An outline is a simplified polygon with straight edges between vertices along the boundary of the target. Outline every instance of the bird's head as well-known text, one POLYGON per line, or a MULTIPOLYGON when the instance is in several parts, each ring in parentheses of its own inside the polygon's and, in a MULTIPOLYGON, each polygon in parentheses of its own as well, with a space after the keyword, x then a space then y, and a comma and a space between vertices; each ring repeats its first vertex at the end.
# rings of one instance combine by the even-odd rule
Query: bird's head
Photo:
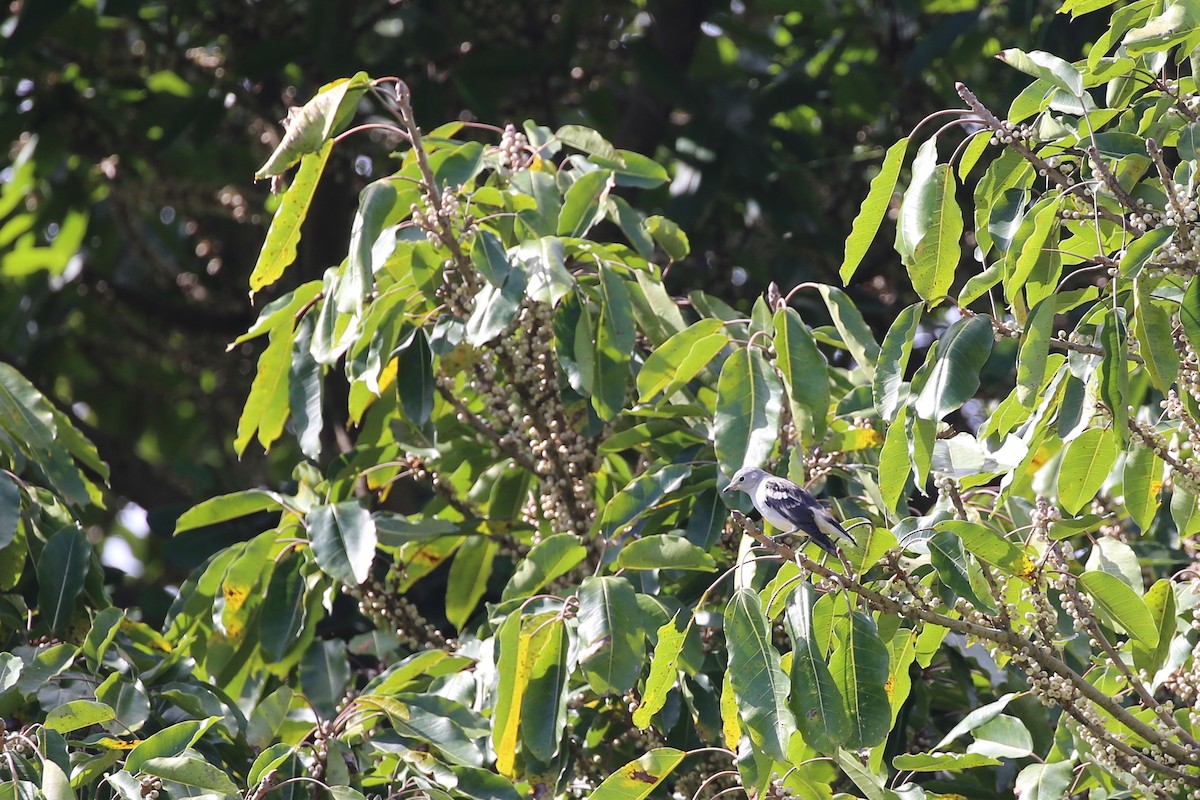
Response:
POLYGON ((741 491, 747 493, 752 492, 757 486, 768 474, 760 468, 754 467, 745 467, 738 470, 732 477, 729 484, 725 487, 724 491, 741 491))

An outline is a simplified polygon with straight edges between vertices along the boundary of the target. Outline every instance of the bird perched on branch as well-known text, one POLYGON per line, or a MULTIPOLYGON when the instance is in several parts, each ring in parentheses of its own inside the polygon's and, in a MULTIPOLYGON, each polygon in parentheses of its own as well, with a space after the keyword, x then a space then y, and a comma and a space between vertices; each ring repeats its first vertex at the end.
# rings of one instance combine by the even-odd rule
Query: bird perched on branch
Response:
POLYGON ((753 505, 763 519, 786 534, 802 534, 808 536, 821 550, 838 557, 838 549, 835 540, 841 536, 857 547, 855 540, 809 492, 788 479, 772 475, 757 467, 744 467, 735 473, 725 491, 741 491, 750 496, 753 505))

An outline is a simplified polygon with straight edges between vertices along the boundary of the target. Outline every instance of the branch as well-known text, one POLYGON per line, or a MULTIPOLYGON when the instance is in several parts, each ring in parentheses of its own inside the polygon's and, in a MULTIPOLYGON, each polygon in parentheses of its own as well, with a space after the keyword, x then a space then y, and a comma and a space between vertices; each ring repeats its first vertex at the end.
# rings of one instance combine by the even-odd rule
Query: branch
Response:
MULTIPOLYGON (((1091 203, 1093 199, 1091 189, 1082 184, 1074 184, 1060 171, 1051 165, 1023 143, 1014 141, 1006 145, 1013 149, 1035 166, 1039 174, 1044 175, 1052 181, 1065 193, 1077 195, 1091 203)), ((998 118, 962 83, 957 82, 956 91, 967 106, 995 133, 1008 133, 1002 121, 998 118)), ((1118 225, 1125 226, 1124 218, 1096 204, 1095 208, 1098 215, 1118 225)), ((1130 232, 1135 236, 1141 235, 1137 230, 1130 232)))

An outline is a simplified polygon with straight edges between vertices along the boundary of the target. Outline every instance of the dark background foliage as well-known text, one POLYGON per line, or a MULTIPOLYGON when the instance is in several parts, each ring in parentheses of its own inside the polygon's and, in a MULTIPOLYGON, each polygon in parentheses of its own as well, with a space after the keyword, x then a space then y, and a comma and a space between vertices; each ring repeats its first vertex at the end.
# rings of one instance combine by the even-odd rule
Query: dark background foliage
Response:
MULTIPOLYGON (((244 486, 284 482, 299 455, 288 442, 269 454, 236 459, 229 442, 252 376, 257 350, 251 345, 225 350, 271 295, 248 302, 244 290, 273 209, 266 184, 253 184, 251 174, 277 142, 288 106, 307 100, 322 83, 358 71, 403 77, 413 88, 418 116, 428 128, 450 119, 588 124, 622 147, 650 154, 672 167, 673 183, 637 203, 679 221, 691 239, 693 254, 670 273, 673 291, 701 288, 745 305, 772 280, 786 288, 803 279, 835 282, 844 238, 884 148, 932 111, 955 103, 953 81, 962 79, 1000 110, 1025 78, 986 57, 1007 46, 1081 54, 1103 20, 1068 22, 1047 2, 805 0, 719 3, 708 0, 460 0, 326 0, 157 2, 17 2, 0 31, 0 137, 10 148, 0 215, 0 360, 12 363, 79 420, 112 468, 113 516, 126 499, 149 511, 150 537, 127 536, 149 586, 177 582, 205 553, 172 545, 167 536, 178 513, 197 499, 244 486)), ((311 279, 343 258, 358 190, 387 170, 384 145, 364 133, 337 150, 308 219, 322 231, 303 240, 294 280, 311 279)), ((876 327, 885 327, 899 304, 911 300, 903 270, 884 247, 877 247, 859 272, 869 283, 849 288, 876 327)), ((326 408, 331 446, 346 438, 342 409, 326 408)), ((134 515, 121 518, 132 532, 144 528, 134 515)))

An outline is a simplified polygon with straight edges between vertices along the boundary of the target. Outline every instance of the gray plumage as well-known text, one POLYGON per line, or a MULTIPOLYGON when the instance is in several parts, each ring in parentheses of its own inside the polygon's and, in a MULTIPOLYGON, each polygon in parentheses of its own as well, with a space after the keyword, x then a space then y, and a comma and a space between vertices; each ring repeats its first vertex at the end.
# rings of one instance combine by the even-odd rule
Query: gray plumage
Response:
POLYGON ((742 491, 749 496, 754 507, 768 523, 785 533, 807 535, 822 551, 837 556, 836 538, 843 537, 857 547, 855 540, 809 492, 788 479, 772 475, 757 467, 745 467, 735 473, 725 491, 742 491))

